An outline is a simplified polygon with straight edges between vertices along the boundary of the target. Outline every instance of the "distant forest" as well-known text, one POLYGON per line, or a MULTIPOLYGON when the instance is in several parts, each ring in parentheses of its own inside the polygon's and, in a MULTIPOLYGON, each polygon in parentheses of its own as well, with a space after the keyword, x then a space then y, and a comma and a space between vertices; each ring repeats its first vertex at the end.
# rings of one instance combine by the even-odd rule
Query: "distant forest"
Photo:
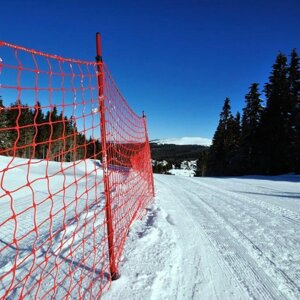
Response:
POLYGON ((291 52, 289 61, 285 54, 279 52, 269 77, 269 82, 264 85, 263 92, 266 98, 265 105, 262 101, 258 83, 252 83, 245 97, 245 104, 242 115, 238 112, 235 116, 231 111, 230 99, 226 97, 220 116, 220 120, 213 138, 212 146, 208 149, 201 152, 198 162, 199 176, 231 176, 251 174, 259 174, 272 175, 288 173, 300 173, 300 79, 299 58, 295 49, 291 52))
POLYGON ((15 156, 25 158, 31 158, 46 159, 57 161, 72 161, 82 159, 87 157, 101 159, 101 145, 98 140, 86 137, 84 132, 78 132, 75 118, 64 116, 62 112, 58 112, 57 107, 53 106, 50 111, 44 113, 39 102, 33 108, 23 104, 19 100, 7 107, 4 107, 2 99, 0 97, 0 155, 15 156))

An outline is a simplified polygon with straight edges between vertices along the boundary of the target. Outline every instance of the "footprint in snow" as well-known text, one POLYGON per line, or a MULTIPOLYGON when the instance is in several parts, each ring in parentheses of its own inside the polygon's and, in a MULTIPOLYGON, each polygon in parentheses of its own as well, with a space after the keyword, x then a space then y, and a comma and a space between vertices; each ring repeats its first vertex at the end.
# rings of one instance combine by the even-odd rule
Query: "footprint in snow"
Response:
POLYGON ((165 219, 166 219, 166 220, 169 224, 174 226, 175 224, 175 223, 172 217, 168 214, 165 219))

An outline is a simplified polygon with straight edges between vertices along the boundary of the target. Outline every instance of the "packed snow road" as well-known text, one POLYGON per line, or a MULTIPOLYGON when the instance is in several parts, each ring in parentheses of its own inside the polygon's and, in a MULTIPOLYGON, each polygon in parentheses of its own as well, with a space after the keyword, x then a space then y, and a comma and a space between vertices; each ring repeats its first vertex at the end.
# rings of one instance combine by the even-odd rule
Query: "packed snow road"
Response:
POLYGON ((143 220, 134 225, 129 236, 120 270, 122 277, 112 284, 111 290, 104 295, 104 299, 300 299, 300 177, 296 176, 241 178, 192 178, 173 176, 155 175, 156 201, 143 220))

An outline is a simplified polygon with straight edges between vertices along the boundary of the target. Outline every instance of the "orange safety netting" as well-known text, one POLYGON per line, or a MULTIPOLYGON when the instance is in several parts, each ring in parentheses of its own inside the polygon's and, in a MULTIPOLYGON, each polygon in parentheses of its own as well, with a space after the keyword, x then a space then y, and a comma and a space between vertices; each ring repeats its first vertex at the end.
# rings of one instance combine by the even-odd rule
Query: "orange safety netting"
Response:
POLYGON ((112 79, 106 66, 101 61, 89 62, 63 58, 16 46, 0 41, 0 299, 30 298, 39 299, 98 299, 110 285, 111 280, 117 278, 123 248, 130 226, 135 219, 141 217, 153 199, 154 191, 150 152, 145 116, 140 117, 135 114, 121 95, 112 79))

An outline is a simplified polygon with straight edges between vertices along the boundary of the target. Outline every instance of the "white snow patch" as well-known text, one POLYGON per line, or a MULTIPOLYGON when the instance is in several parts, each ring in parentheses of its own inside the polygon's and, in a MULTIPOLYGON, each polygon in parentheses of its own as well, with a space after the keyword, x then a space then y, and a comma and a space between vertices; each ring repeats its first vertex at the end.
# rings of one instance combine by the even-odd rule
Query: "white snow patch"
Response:
POLYGON ((198 137, 182 137, 180 138, 175 138, 161 139, 151 141, 154 142, 158 144, 166 144, 185 145, 198 145, 209 146, 212 144, 212 140, 208 138, 198 137))
POLYGON ((174 169, 170 169, 168 172, 173 175, 178 176, 193 177, 195 176, 195 172, 194 170, 184 169, 178 169, 172 168, 174 169))

